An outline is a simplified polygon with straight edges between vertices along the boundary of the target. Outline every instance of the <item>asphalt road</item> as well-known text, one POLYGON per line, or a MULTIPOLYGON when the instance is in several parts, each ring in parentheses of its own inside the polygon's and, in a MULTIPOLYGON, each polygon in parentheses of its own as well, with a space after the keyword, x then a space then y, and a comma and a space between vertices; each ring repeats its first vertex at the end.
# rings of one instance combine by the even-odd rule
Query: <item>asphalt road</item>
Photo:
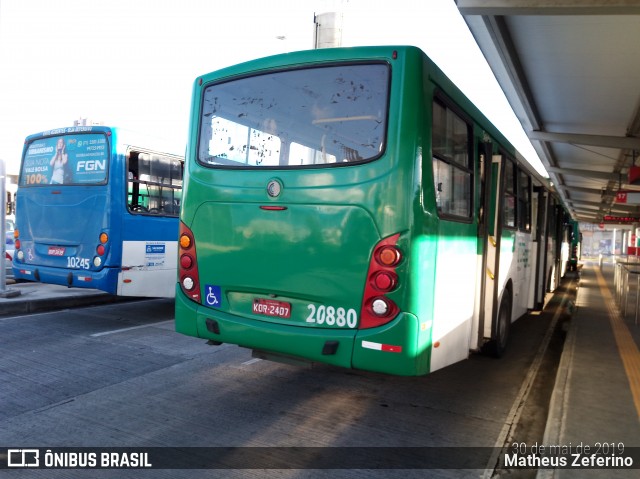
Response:
MULTIPOLYGON (((513 325, 510 348, 500 361, 480 354, 425 377, 403 378, 319 365, 309 369, 254 359, 249 351, 232 345, 209 346, 203 341, 173 332, 173 302, 165 300, 145 300, 94 307, 0 318, 0 448, 43 447, 195 447, 238 448, 246 463, 228 462, 229 456, 218 457, 213 469, 95 470, 0 470, 0 477, 128 478, 271 477, 283 478, 332 477, 475 477, 492 474, 499 448, 520 437, 530 442, 542 434, 549 381, 554 381, 554 354, 539 355, 550 337, 548 352, 561 348, 558 332, 550 335, 553 312, 523 318, 513 325), (435 454, 432 462, 413 464, 410 469, 379 470, 393 462, 412 461, 413 447, 420 453, 435 454), (276 466, 282 454, 296 455, 291 467, 276 469, 255 455, 256 447, 266 447, 276 466), (332 455, 343 458, 347 446, 358 459, 341 469, 330 469, 332 455), (310 453, 319 454, 324 462, 315 461, 310 453), (532 375, 532 365, 539 368, 539 375, 532 375), (263 468, 255 470, 252 459, 263 468)), ((532 477, 532 471, 517 471, 513 477, 532 477)))

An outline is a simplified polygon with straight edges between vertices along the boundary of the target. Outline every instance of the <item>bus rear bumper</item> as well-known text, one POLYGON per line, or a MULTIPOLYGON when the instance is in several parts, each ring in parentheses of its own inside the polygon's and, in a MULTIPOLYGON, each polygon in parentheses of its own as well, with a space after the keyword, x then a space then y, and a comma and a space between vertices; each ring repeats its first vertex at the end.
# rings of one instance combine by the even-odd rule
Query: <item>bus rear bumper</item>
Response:
POLYGON ((399 375, 420 375, 428 372, 427 351, 420 351, 417 347, 417 319, 413 314, 402 313, 388 325, 370 330, 338 329, 324 329, 265 322, 247 319, 197 304, 186 298, 178 285, 175 304, 176 310, 175 318, 176 332, 217 342, 234 344, 251 349, 279 354, 338 366, 399 375), (405 344, 409 340, 411 345, 405 344))
POLYGON ((116 294, 118 271, 110 268, 105 268, 100 271, 77 270, 56 268, 44 266, 37 266, 26 264, 19 264, 13 263, 13 271, 15 279, 25 280, 71 287, 97 289, 112 294, 116 294))
POLYGON ((176 312, 175 316, 176 332, 223 343, 229 343, 252 349, 300 358, 350 368, 354 336, 354 330, 331 330, 294 326, 248 319, 199 305, 186 298, 178 285, 176 292, 176 312))

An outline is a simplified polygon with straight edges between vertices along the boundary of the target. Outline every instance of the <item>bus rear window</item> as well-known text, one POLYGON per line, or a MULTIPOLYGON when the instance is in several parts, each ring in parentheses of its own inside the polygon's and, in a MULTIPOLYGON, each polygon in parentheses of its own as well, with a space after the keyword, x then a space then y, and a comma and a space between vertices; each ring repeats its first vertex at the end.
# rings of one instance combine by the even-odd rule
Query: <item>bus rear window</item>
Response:
POLYGON ((108 169, 109 147, 105 134, 79 134, 48 137, 35 140, 28 145, 23 159, 20 180, 20 187, 52 184, 79 185, 102 184, 106 182, 108 169))
POLYGON ((259 75, 211 85, 204 92, 198 155, 199 162, 205 166, 256 167, 270 167, 275 168, 328 166, 373 160, 381 155, 385 140, 388 101, 389 67, 383 63, 369 64, 354 64, 291 70, 259 75))

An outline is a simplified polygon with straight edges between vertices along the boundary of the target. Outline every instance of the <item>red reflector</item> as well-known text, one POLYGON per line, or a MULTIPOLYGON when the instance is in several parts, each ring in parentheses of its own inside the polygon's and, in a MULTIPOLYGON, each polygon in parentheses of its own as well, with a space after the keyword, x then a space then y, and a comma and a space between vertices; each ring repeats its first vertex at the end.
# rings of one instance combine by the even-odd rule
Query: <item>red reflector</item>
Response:
POLYGON ((389 352, 393 352, 398 353, 402 352, 402 347, 393 345, 382 344, 381 351, 389 352))
POLYGON ((125 279, 124 278, 123 283, 127 283, 127 284, 132 282, 132 280, 130 279, 125 279))
POLYGON ((104 254, 105 250, 104 246, 102 245, 98 245, 98 248, 97 246, 96 251, 99 256, 102 256, 104 254))
POLYGON ((61 194, 61 191, 59 190, 53 190, 55 191, 51 191, 51 195, 52 194, 56 195, 61 194))
POLYGON ((282 211, 287 209, 287 207, 283 206, 272 206, 262 205, 261 204, 260 209, 270 211, 282 211))

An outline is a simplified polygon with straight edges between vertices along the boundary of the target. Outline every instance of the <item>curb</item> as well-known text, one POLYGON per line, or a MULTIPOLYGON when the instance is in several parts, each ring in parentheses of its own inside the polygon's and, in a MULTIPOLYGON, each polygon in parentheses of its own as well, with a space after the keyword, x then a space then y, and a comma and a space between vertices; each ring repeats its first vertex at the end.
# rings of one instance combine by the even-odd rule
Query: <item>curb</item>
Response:
MULTIPOLYGON (((571 377, 578 325, 575 319, 575 310, 570 320, 568 329, 563 348, 549 405, 549 409, 543 437, 542 444, 561 444, 561 439, 564 433, 565 421, 565 413, 569 407, 569 384, 571 377)), ((539 469, 536 475, 536 479, 553 479, 557 477, 558 469, 539 469)), ((579 304, 579 297, 581 290, 578 282, 578 289, 575 304, 579 304)))
POLYGON ((31 300, 27 299, 23 301, 16 300, 4 302, 0 301, 0 317, 19 314, 29 314, 47 311, 47 312, 70 308, 95 305, 106 304, 121 301, 124 299, 105 293, 100 293, 96 294, 91 294, 75 296, 52 298, 47 298, 31 300))

